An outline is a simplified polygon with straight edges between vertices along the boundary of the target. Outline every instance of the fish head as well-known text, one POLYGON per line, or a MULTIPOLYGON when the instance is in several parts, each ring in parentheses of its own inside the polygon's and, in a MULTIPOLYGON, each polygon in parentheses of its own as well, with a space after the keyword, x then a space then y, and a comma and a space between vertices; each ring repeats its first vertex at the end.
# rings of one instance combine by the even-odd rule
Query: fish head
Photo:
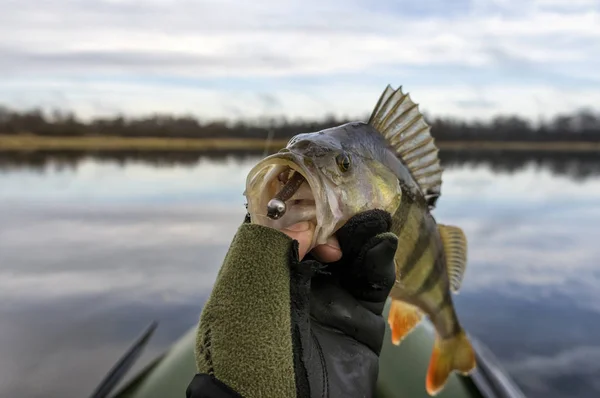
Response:
POLYGON ((324 243, 353 216, 364 211, 377 208, 392 212, 399 204, 401 192, 397 176, 381 160, 386 150, 385 143, 368 125, 361 123, 354 123, 316 132, 299 134, 293 137, 282 150, 263 159, 250 170, 246 183, 246 195, 251 222, 280 229, 301 221, 308 221, 314 223, 315 231, 310 249, 324 243), (282 188, 291 172, 300 173, 305 180, 293 196, 286 201, 287 209, 283 217, 273 220, 267 216, 267 204, 282 188))

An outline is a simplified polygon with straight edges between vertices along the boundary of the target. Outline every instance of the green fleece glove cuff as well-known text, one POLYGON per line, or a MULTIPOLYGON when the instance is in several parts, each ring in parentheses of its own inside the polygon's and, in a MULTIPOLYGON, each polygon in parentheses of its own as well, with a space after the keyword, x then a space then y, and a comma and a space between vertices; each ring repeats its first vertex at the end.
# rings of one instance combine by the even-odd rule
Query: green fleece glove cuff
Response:
POLYGON ((196 360, 199 373, 212 374, 246 398, 272 396, 281 397, 296 397, 290 315, 290 263, 297 261, 298 243, 279 231, 259 225, 244 223, 239 228, 221 267, 210 297, 201 314, 196 343, 196 360))

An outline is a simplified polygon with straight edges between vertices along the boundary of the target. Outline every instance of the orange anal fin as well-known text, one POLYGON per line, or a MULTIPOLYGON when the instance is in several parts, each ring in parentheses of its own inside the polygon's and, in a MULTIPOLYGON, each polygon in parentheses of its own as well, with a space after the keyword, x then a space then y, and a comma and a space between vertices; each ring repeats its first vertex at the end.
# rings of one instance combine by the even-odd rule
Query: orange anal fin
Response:
POLYGON ((428 370, 426 381, 426 389, 429 395, 434 396, 442 390, 451 372, 456 371, 462 374, 467 374, 475 368, 476 364, 474 352, 466 333, 462 332, 450 339, 442 340, 436 336, 433 350, 428 370))
POLYGON ((391 303, 388 320, 392 333, 392 343, 397 346, 413 329, 422 319, 422 313, 417 307, 399 300, 393 299, 391 303))

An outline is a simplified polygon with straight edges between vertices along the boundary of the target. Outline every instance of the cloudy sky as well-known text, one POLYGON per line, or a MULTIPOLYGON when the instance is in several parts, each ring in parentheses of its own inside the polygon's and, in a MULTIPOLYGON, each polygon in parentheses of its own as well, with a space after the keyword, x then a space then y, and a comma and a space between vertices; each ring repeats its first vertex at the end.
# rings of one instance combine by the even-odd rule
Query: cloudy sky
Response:
POLYGON ((132 115, 159 112, 196 115, 204 118, 247 117, 283 114, 294 117, 320 117, 328 113, 344 116, 368 115, 385 85, 402 86, 427 114, 484 119, 500 113, 518 114, 535 120, 582 107, 600 108, 600 2, 596 0, 421 0, 417 1, 367 0, 205 0, 201 1, 147 0, 106 0, 68 1, 0 0, 0 103, 19 109, 33 107, 70 109, 85 117, 121 112, 132 115))

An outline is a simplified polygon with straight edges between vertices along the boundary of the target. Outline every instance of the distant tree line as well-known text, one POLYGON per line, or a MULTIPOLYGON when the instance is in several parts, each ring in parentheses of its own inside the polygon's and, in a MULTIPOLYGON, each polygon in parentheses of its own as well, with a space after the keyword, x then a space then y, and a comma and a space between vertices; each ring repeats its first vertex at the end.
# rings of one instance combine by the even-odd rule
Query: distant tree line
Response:
MULTIPOLYGON (((0 134, 19 134, 26 133, 44 136, 66 136, 70 137, 89 136, 208 138, 255 138, 264 139, 270 135, 276 139, 286 139, 303 132, 316 131, 345 123, 354 120, 365 120, 365 118, 349 119, 341 119, 330 116, 318 121, 314 120, 289 120, 285 118, 266 118, 255 121, 203 121, 191 116, 155 115, 137 118, 118 116, 107 118, 96 118, 88 122, 82 121, 72 113, 57 111, 47 114, 38 109, 26 111, 16 111, 0 106, 0 134)), ((437 140, 442 141, 484 140, 507 141, 600 141, 600 113, 595 113, 589 110, 581 110, 571 115, 559 115, 548 121, 535 124, 527 120, 514 116, 499 116, 487 122, 469 122, 447 118, 426 118, 432 126, 432 133, 437 140)))

